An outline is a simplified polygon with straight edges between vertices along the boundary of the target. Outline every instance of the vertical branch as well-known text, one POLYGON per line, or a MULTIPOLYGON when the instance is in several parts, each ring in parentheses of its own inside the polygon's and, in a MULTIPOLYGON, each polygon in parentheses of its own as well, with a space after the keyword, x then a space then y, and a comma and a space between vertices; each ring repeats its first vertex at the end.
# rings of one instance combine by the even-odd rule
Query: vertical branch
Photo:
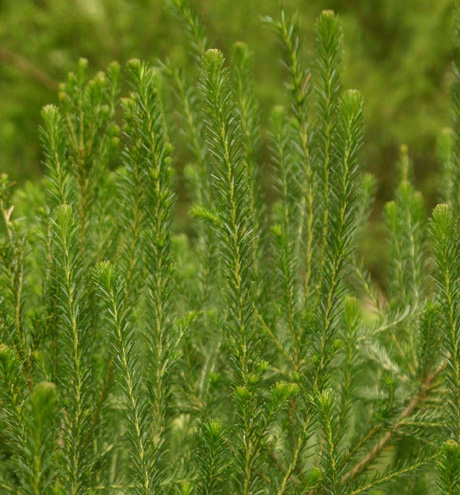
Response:
POLYGON ((48 202, 51 212, 59 205, 66 204, 74 206, 74 188, 71 167, 67 154, 64 120, 58 108, 52 105, 48 105, 43 108, 42 113, 43 125, 40 129, 41 144, 45 159, 46 178, 48 202))
POLYGON ((297 289, 300 283, 296 270, 293 226, 300 207, 299 200, 296 189, 296 182, 290 146, 290 139, 292 135, 285 109, 277 106, 272 113, 272 146, 275 158, 276 176, 275 185, 279 200, 275 207, 276 220, 280 222, 273 226, 272 230, 274 241, 273 249, 277 266, 277 286, 280 292, 280 298, 279 311, 283 314, 290 332, 291 343, 295 356, 294 360, 298 367, 301 354, 300 309, 298 302, 297 289))
POLYGON ((343 431, 339 426, 337 416, 334 405, 334 396, 330 390, 325 390, 320 393, 316 399, 316 406, 319 423, 321 427, 323 440, 321 446, 321 461, 323 466, 324 478, 321 484, 326 492, 332 495, 338 495, 342 493, 340 486, 341 478, 344 469, 340 467, 341 456, 340 455, 340 442, 343 431))
POLYGON ((228 467, 226 466, 227 452, 228 448, 226 434, 224 427, 220 422, 212 420, 202 425, 199 455, 199 479, 197 485, 197 495, 210 495, 223 493, 222 488, 224 484, 224 476, 228 467))
MULTIPOLYGON (((94 247, 98 238, 103 232, 96 213, 106 199, 102 185, 106 183, 109 161, 118 144, 118 138, 119 128, 112 122, 118 91, 118 82, 120 71, 119 65, 115 63, 110 66, 106 74, 102 72, 98 73, 93 79, 89 79, 88 62, 84 59, 80 59, 76 73, 70 73, 60 92, 60 100, 65 123, 65 131, 68 148, 68 155, 78 187, 78 206, 80 229, 80 237, 84 247, 88 246, 94 247)), ((95 258, 94 254, 90 252, 89 260, 95 258)))
POLYGON ((175 326, 173 261, 172 260, 170 227, 174 202, 174 197, 171 187, 172 172, 170 162, 171 146, 166 138, 165 127, 158 90, 152 69, 146 64, 133 60, 129 66, 132 94, 133 143, 138 160, 142 161, 147 174, 146 179, 146 197, 145 206, 148 217, 145 234, 145 259, 148 267, 147 278, 147 306, 148 316, 146 334, 149 350, 149 364, 151 376, 149 387, 153 425, 153 440, 155 469, 159 470, 159 463, 164 449, 165 433, 167 427, 170 389, 170 373, 174 360, 175 326))
POLYGON ((403 146, 399 166, 401 179, 397 189, 394 202, 389 203, 385 210, 386 223, 390 233, 391 252, 390 265, 391 270, 389 287, 390 291, 391 302, 401 308, 410 304, 417 305, 423 298, 426 288, 426 266, 425 257, 426 231, 425 203, 420 193, 416 191, 411 181, 412 167, 408 154, 407 147, 403 146))
POLYGON ((16 352, 4 344, 0 344, 0 425, 4 436, 11 449, 13 458, 13 466, 17 469, 25 490, 31 486, 32 482, 28 471, 32 472, 32 465, 27 455, 28 440, 27 435, 27 413, 25 403, 25 396, 26 386, 23 371, 16 352))
POLYGON ((447 361, 446 372, 447 384, 447 404, 449 415, 448 430, 451 436, 456 442, 460 442, 460 351, 459 347, 460 333, 460 260, 458 246, 458 237, 457 220, 451 208, 446 205, 438 205, 434 211, 430 226, 431 243, 434 251, 436 265, 435 276, 435 284, 436 298, 440 306, 439 316, 441 327, 441 334, 447 361))
POLYGON ((337 114, 341 84, 340 77, 342 53, 342 30, 337 16, 331 11, 324 11, 317 20, 316 27, 316 52, 317 74, 316 82, 317 108, 317 130, 316 134, 318 159, 321 165, 319 175, 322 188, 321 208, 322 212, 322 219, 320 223, 321 252, 320 257, 322 268, 324 263, 328 240, 330 188, 330 170, 333 165, 334 153, 333 145, 337 126, 337 114))
POLYGON ((95 281, 106 309, 105 317, 108 321, 116 366, 119 372, 118 380, 122 389, 128 426, 127 434, 131 444, 130 457, 132 459, 135 494, 148 495, 157 490, 160 477, 154 462, 153 442, 151 436, 151 426, 148 413, 149 409, 148 403, 145 399, 146 392, 143 380, 145 375, 141 372, 137 363, 136 353, 135 334, 132 324, 132 307, 126 296, 127 288, 122 276, 108 263, 104 263, 97 266, 95 273, 95 281))
POLYGON ((259 147, 259 111, 254 92, 253 59, 253 54, 244 43, 237 43, 234 48, 233 63, 234 72, 233 77, 235 89, 234 90, 236 111, 239 118, 239 125, 241 129, 241 136, 247 179, 249 187, 249 213, 252 219, 254 229, 253 242, 253 251, 254 273, 258 293, 265 297, 264 279, 261 272, 265 249, 264 226, 265 209, 263 200, 262 183, 262 172, 258 157, 259 147))
POLYGON ((24 376, 23 364, 19 360, 16 352, 0 343, 0 425, 2 429, 2 436, 6 442, 12 457, 12 465, 19 482, 17 495, 44 495, 52 483, 57 483, 57 469, 55 455, 55 415, 56 389, 55 385, 48 382, 42 382, 35 386, 33 390, 28 389, 24 376))
POLYGON ((314 386, 321 389, 324 385, 328 376, 326 369, 333 355, 333 350, 330 345, 334 336, 338 317, 342 309, 341 301, 342 285, 342 280, 349 262, 352 248, 356 205, 356 192, 360 167, 359 159, 363 136, 363 103, 361 95, 355 91, 347 91, 341 99, 339 112, 340 117, 338 133, 339 139, 337 146, 337 166, 333 172, 334 194, 334 201, 330 209, 330 221, 332 227, 329 231, 328 248, 321 286, 321 296, 319 308, 319 322, 318 326, 320 330, 318 356, 318 362, 315 373, 314 386))
POLYGON ((2 320, 7 341, 13 344, 20 359, 24 364, 23 370, 28 376, 29 385, 32 385, 30 353, 30 345, 27 334, 25 314, 26 280, 26 252, 28 245, 27 234, 23 232, 21 225, 12 219, 13 209, 9 199, 11 189, 11 185, 6 174, 1 174, 0 179, 0 212, 6 232, 6 238, 0 246, 0 284, 1 294, 0 299, 2 307, 2 320))
POLYGON ((460 446, 454 441, 449 439, 443 446, 437 461, 437 477, 436 484, 440 492, 444 495, 456 495, 460 490, 460 446))
POLYGON ((305 299, 308 299, 313 268, 314 236, 315 219, 314 214, 314 207, 316 194, 314 170, 311 151, 313 132, 309 118, 308 96, 310 91, 309 84, 310 74, 302 67, 301 58, 301 43, 299 35, 299 22, 294 18, 287 18, 285 12, 281 9, 279 21, 268 20, 275 29, 285 52, 285 63, 290 75, 290 96, 294 117, 293 128, 300 167, 298 171, 298 179, 301 189, 301 208, 296 227, 295 240, 295 258, 300 260, 301 256, 305 256, 305 263, 302 267, 305 271, 305 299), (301 248, 305 242, 305 248, 301 248))
POLYGON ((191 6, 191 0, 169 0, 171 5, 173 6, 178 16, 183 22, 189 34, 197 60, 200 61, 208 49, 209 47, 209 42, 206 30, 199 15, 195 5, 191 6))
POLYGON ((85 294, 88 288, 84 280, 83 264, 78 238, 78 224, 69 205, 62 205, 57 209, 52 226, 54 272, 57 291, 57 304, 59 331, 59 345, 61 349, 61 370, 59 374, 60 386, 62 390, 63 420, 63 433, 62 454, 64 458, 63 484, 68 495, 83 495, 91 484, 90 473, 92 462, 91 455, 86 438, 90 429, 92 396, 90 358, 89 316, 85 294))
POLYGON ((253 228, 249 221, 249 185, 244 173, 239 131, 235 124, 235 109, 229 87, 228 71, 224 67, 224 60, 222 54, 216 50, 209 50, 204 57, 203 78, 203 92, 206 104, 207 116, 206 124, 210 149, 214 158, 215 170, 214 177, 222 226, 219 233, 221 244, 221 254, 223 259, 228 287, 226 295, 226 302, 229 308, 226 324, 227 337, 231 344, 232 360, 236 375, 235 384, 237 395, 237 410, 241 422, 242 434, 242 449, 240 453, 241 459, 238 463, 240 467, 237 478, 240 485, 241 492, 245 495, 253 493, 256 476, 254 469, 255 453, 252 440, 252 425, 255 420, 255 384, 251 377, 256 372, 257 338, 255 331, 253 308, 253 286, 254 278, 252 258, 253 228))

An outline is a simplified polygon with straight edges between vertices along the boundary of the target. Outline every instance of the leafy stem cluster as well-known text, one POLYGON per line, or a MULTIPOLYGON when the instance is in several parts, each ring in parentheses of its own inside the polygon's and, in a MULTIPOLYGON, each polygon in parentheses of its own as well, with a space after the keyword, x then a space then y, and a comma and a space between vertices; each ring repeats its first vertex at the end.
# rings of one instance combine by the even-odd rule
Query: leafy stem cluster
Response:
POLYGON ((26 495, 93 495, 97 494, 176 495, 327 495, 460 493, 460 266, 458 181, 460 176, 460 70, 454 60, 453 130, 440 135, 440 203, 430 215, 413 181, 413 167, 407 148, 402 146, 394 197, 383 210, 388 256, 378 285, 366 270, 360 247, 372 206, 376 180, 363 170, 364 104, 359 91, 342 89, 342 29, 337 15, 325 10, 317 20, 312 64, 304 64, 299 23, 282 9, 276 19, 264 19, 279 41, 286 70, 286 105, 274 107, 266 123, 259 113, 253 54, 244 43, 237 42, 229 60, 217 49, 195 6, 187 0, 170 0, 187 33, 194 70, 184 71, 174 58, 154 65, 133 59, 123 71, 117 63, 92 78, 85 59, 59 88, 59 104, 44 107, 41 131, 45 180, 15 195, 7 176, 0 176, 0 210, 2 218, 0 260, 0 493, 26 495))

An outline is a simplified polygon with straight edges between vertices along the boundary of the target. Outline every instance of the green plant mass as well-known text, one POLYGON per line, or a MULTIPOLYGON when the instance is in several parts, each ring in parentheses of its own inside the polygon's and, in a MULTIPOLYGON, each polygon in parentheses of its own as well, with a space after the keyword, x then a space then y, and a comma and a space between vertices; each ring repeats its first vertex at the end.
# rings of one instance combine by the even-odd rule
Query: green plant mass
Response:
MULTIPOLYGON (((282 8, 276 18, 263 18, 269 32, 278 40, 285 69, 285 105, 276 105, 267 120, 261 114, 253 72, 254 53, 239 41, 228 58, 213 46, 213 38, 189 0, 169 1, 189 39, 184 49, 194 61, 184 67, 173 57, 155 65, 135 59, 122 68, 116 63, 93 77, 84 58, 59 89, 59 104, 44 106, 40 131, 45 179, 13 192, 8 176, 0 175, 1 240, 0 245, 0 493, 24 495, 410 495, 460 495, 460 51, 454 50, 452 130, 440 133, 439 205, 430 214, 413 181, 413 167, 406 147, 401 147, 396 191, 384 210, 385 252, 379 279, 374 281, 362 248, 377 182, 363 167, 364 103, 359 91, 343 89, 343 32, 337 14, 325 10, 316 21, 313 66, 308 70, 303 61, 299 23, 282 8)), ((454 38, 460 47, 460 20, 454 38)))

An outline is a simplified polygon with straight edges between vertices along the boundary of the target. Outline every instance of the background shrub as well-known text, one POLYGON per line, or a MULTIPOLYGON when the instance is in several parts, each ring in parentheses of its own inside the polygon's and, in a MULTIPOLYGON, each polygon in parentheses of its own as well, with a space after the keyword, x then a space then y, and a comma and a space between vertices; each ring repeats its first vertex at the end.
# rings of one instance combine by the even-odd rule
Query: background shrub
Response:
MULTIPOLYGON (((417 178, 423 190, 433 195, 433 178, 436 166, 436 139, 440 129, 449 125, 448 104, 450 37, 453 0, 431 1, 427 0, 385 1, 288 0, 285 5, 292 11, 298 11, 303 33, 308 41, 301 52, 307 66, 312 65, 313 33, 315 19, 323 9, 331 8, 341 15, 345 34, 345 83, 360 90, 366 101, 367 138, 365 148, 366 163, 379 179, 379 198, 389 199, 394 183, 394 165, 397 159, 399 146, 404 143, 408 145, 418 171, 417 178)), ((1 22, 0 31, 0 82, 3 96, 0 105, 0 168, 16 180, 40 177, 42 171, 37 131, 41 106, 55 101, 57 85, 65 79, 67 72, 75 70, 76 62, 81 56, 89 59, 91 71, 104 70, 113 59, 123 64, 134 56, 155 63, 158 57, 178 56, 181 66, 195 63, 184 49, 184 34, 161 0, 78 0, 71 2, 60 0, 24 0, 20 2, 4 1, 0 3, 1 22)), ((282 101, 283 70, 276 58, 276 43, 259 20, 261 15, 277 16, 278 0, 222 0, 215 2, 202 0, 197 3, 213 40, 213 44, 230 55, 233 42, 245 41, 255 52, 256 91, 261 103, 263 119, 267 118, 272 105, 282 101)))

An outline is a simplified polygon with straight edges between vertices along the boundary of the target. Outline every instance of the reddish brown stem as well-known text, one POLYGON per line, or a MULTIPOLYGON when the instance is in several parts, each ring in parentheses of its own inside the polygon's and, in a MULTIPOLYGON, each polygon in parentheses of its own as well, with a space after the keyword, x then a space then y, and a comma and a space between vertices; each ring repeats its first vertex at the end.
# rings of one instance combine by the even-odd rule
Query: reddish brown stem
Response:
POLYGON ((412 415, 412 414, 427 397, 428 393, 436 379, 444 368, 446 364, 444 361, 438 368, 429 375, 427 377, 419 389, 410 402, 401 414, 399 421, 388 431, 385 434, 377 444, 349 471, 342 477, 341 483, 348 482, 352 480, 366 469, 368 466, 392 440, 396 433, 403 425, 405 419, 412 415))

